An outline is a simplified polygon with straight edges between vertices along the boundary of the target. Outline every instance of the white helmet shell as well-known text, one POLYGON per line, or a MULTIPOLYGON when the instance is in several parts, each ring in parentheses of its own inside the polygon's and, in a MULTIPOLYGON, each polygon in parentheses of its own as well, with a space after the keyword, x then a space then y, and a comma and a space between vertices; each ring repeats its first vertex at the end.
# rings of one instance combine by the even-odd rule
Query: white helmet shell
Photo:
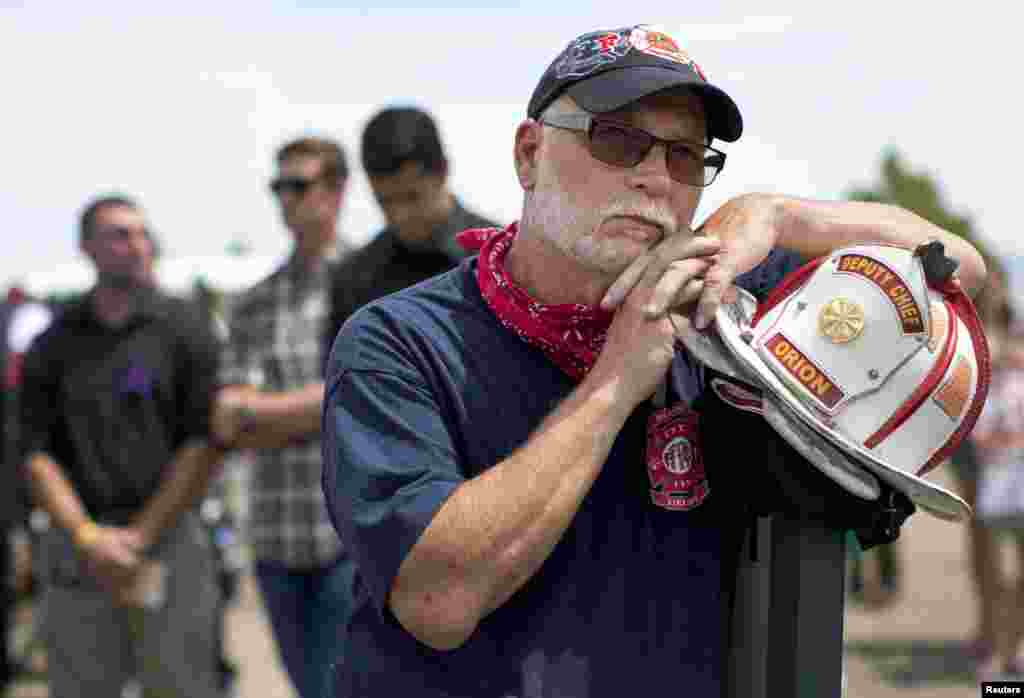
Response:
MULTIPOLYGON (((855 478, 822 448, 808 449, 801 429, 783 428, 780 416, 801 422, 874 475, 908 496, 916 505, 943 519, 958 520, 969 516, 971 510, 960 498, 922 478, 948 456, 972 429, 986 397, 990 375, 988 347, 972 302, 953 279, 929 284, 921 252, 876 243, 840 249, 792 273, 759 305, 743 290, 735 303, 722 305, 714 322, 721 343, 783 410, 775 410, 769 422, 812 463, 858 497, 873 498, 869 480, 855 478)), ((688 347, 695 344, 694 338, 684 339, 688 347)))

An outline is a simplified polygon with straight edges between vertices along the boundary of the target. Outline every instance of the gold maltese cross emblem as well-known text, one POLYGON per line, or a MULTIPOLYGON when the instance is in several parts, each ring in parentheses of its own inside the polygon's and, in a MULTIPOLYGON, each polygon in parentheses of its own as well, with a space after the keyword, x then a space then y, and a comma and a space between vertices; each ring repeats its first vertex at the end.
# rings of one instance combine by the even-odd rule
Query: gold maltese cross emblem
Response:
POLYGON ((819 332, 835 344, 844 344, 852 341, 859 337, 865 326, 864 312, 860 305, 845 298, 837 297, 827 302, 821 309, 818 319, 819 332))

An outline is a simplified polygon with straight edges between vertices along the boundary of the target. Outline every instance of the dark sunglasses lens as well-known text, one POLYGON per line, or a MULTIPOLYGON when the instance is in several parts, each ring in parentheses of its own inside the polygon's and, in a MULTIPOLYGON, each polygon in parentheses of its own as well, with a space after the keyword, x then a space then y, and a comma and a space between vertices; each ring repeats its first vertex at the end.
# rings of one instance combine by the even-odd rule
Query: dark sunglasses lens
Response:
POLYGON ((653 139, 647 134, 642 131, 618 124, 606 122, 595 122, 590 132, 590 151, 595 158, 606 163, 623 167, 633 167, 641 161, 653 145, 653 139))
POLYGON ((706 170, 711 170, 712 179, 714 174, 714 168, 706 168, 703 148, 687 144, 675 144, 669 150, 667 162, 667 167, 670 175, 675 181, 701 186, 709 182, 706 170))
POLYGON ((280 178, 272 181, 270 186, 273 193, 279 197, 287 193, 300 197, 304 195, 311 183, 305 180, 290 178, 280 178))
POLYGON ((142 228, 119 225, 110 225, 96 228, 96 230, 101 236, 109 238, 127 238, 139 233, 143 236, 149 238, 150 236, 148 230, 142 228))

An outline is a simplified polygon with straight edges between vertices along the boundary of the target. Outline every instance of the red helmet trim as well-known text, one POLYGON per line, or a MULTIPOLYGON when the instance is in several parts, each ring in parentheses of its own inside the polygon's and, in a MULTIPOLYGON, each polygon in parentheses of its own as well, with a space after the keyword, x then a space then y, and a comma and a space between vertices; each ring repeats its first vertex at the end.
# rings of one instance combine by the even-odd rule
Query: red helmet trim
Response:
POLYGON ((957 316, 963 321, 969 333, 973 345, 978 376, 978 383, 973 400, 964 418, 950 437, 916 473, 920 477, 927 473, 950 456, 972 430, 984 406, 989 390, 991 375, 991 359, 988 345, 980 319, 969 296, 958 286, 947 284, 943 291, 950 294, 953 307, 958 310, 957 316))
MULTIPOLYGON (((869 449, 874 448, 901 426, 916 412, 928 397, 932 394, 946 374, 954 356, 958 334, 958 323, 952 321, 947 333, 942 355, 935 363, 922 383, 876 432, 864 441, 864 446, 869 449)), ((955 317, 955 311, 949 302, 945 301, 946 308, 951 317, 955 317)))
POLYGON ((801 285, 805 282, 812 272, 825 261, 826 257, 818 257, 805 264, 785 277, 778 286, 774 287, 758 305, 756 312, 750 322, 750 327, 755 327, 759 321, 767 313, 786 298, 801 285))

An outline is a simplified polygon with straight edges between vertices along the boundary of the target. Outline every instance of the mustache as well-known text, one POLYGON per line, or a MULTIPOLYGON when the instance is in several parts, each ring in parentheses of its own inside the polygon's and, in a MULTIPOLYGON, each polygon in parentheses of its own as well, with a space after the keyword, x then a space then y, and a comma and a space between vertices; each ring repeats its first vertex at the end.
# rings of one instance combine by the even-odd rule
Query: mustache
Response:
POLYGON ((627 202, 618 201, 612 203, 600 211, 600 217, 604 219, 618 216, 625 217, 634 217, 661 228, 663 238, 674 233, 679 229, 678 221, 674 213, 665 205, 649 201, 627 202))

